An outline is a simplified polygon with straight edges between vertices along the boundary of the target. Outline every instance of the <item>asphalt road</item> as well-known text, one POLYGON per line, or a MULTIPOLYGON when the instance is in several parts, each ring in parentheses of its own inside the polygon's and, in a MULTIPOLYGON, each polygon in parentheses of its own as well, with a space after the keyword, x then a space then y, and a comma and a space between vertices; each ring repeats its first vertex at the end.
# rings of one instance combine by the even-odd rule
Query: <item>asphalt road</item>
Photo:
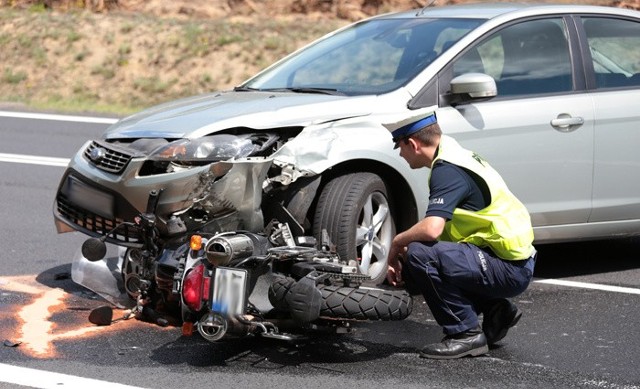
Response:
POLYGON ((0 388, 17 387, 15 382, 34 387, 113 387, 117 384, 142 387, 343 388, 385 387, 420 388, 522 388, 543 387, 566 388, 640 388, 640 324, 637 313, 640 307, 640 240, 608 241, 540 246, 535 281, 526 292, 514 300, 524 312, 523 320, 485 357, 448 361, 434 361, 417 358, 417 351, 423 344, 440 340, 441 334, 421 298, 416 296, 413 314, 403 322, 363 323, 351 334, 313 339, 298 345, 257 338, 238 339, 212 344, 197 336, 183 337, 180 328, 163 328, 131 319, 106 327, 94 327, 86 320, 89 310, 104 303, 68 278, 72 258, 83 238, 77 234, 56 234, 50 209, 65 163, 86 140, 97 137, 107 124, 53 120, 0 117, 0 340, 5 341, 0 348, 0 388))

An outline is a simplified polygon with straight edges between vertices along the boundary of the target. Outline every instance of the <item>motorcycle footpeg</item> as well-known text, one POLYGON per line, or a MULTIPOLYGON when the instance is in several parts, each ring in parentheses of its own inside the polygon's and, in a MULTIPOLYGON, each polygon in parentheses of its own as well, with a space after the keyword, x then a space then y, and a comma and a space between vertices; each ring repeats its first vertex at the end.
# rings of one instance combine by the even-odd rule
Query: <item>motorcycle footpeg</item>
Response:
POLYGON ((169 321, 154 310, 148 307, 143 307, 138 312, 137 318, 142 321, 152 323, 162 327, 165 327, 169 325, 169 321))
POLYGON ((261 337, 278 340, 290 342, 298 342, 305 341, 309 339, 307 336, 294 334, 282 333, 267 332, 259 334, 261 337))

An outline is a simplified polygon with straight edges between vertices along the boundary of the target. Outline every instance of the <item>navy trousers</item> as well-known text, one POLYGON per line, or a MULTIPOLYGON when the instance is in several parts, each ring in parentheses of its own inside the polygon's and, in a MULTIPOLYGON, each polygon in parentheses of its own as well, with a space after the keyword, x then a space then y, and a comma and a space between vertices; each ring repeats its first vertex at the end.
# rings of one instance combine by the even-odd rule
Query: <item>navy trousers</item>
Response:
POLYGON ((498 258, 491 250, 478 248, 474 245, 466 243, 438 242, 414 242, 409 245, 403 268, 403 278, 410 293, 422 293, 437 323, 442 326, 445 334, 449 335, 475 328, 479 325, 478 315, 491 306, 492 300, 513 297, 525 291, 532 279, 535 262, 535 253, 530 259, 519 261, 509 261, 498 258))

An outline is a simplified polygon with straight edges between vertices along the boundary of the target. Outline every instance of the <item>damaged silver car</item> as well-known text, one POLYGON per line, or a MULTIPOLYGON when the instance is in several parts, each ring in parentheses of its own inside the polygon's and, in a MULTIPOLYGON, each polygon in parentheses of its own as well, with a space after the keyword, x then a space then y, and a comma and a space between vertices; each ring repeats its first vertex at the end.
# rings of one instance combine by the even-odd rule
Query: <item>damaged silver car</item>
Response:
POLYGON ((160 237, 166 241, 191 231, 219 232, 245 230, 259 233, 275 221, 287 224, 292 235, 287 241, 313 236, 318 244, 325 241, 344 259, 357 261, 361 271, 378 283, 385 279, 387 250, 396 231, 405 229, 424 215, 427 204, 427 171, 410 169, 393 148, 390 133, 381 125, 412 115, 412 109, 435 109, 443 130, 493 163, 531 213, 538 243, 636 234, 640 226, 640 183, 634 178, 638 157, 640 115, 633 105, 640 100, 640 13, 628 10, 585 6, 517 5, 504 3, 428 8, 376 17, 347 26, 297 51, 232 90, 190 98, 154 107, 113 124, 100 139, 86 143, 72 160, 63 177, 55 200, 54 211, 58 232, 77 230, 122 246, 136 247, 142 238, 128 224, 153 204, 160 237))
MULTIPOLYGON (((138 129, 146 123, 152 126, 159 121, 169 124, 156 113, 142 119, 138 116, 123 120, 105 133, 104 139, 88 142, 72 160, 61 182, 54 210, 59 231, 79 230, 93 236, 106 236, 108 242, 130 247, 141 245, 137 228, 129 228, 122 222, 133 221, 137 214, 146 210, 150 199, 154 199, 158 230, 167 239, 197 230, 214 233, 243 230, 259 232, 272 220, 288 223, 294 236, 316 235, 319 242, 325 234, 343 257, 358 258, 361 268, 375 280, 381 281, 386 271, 385 254, 395 231, 385 177, 360 168, 366 161, 364 155, 334 170, 330 162, 334 156, 346 162, 355 138, 349 140, 339 135, 346 125, 356 126, 357 121, 331 118, 304 123, 268 122, 256 116, 252 127, 231 123, 220 131, 210 128, 207 135, 193 138, 193 132, 147 138, 150 131, 138 129)), ((239 95, 253 98, 258 102, 275 103, 288 98, 287 93, 258 93, 233 92, 219 95, 213 101, 221 101, 239 95)), ((197 115, 210 116, 213 109, 210 102, 202 98, 197 115)), ((194 101, 184 101, 179 105, 194 111, 194 101)), ((261 104, 267 112, 274 109, 273 104, 261 104)), ((375 155, 370 150, 360 150, 364 154, 375 155)), ((182 119, 175 117, 175 126, 182 119)), ((389 138, 383 137, 387 147, 389 138)), ((171 110, 182 110, 175 105, 171 110)))

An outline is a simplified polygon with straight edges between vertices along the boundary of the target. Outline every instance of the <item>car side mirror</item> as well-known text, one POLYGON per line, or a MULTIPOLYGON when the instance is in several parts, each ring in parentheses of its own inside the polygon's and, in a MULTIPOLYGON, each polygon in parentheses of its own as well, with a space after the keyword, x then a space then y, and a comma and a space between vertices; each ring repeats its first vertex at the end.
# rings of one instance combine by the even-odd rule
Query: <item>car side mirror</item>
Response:
POLYGON ((452 79, 450 83, 450 104, 454 105, 472 100, 477 101, 487 100, 497 96, 497 88, 495 80, 489 75, 481 73, 466 73, 452 79))

